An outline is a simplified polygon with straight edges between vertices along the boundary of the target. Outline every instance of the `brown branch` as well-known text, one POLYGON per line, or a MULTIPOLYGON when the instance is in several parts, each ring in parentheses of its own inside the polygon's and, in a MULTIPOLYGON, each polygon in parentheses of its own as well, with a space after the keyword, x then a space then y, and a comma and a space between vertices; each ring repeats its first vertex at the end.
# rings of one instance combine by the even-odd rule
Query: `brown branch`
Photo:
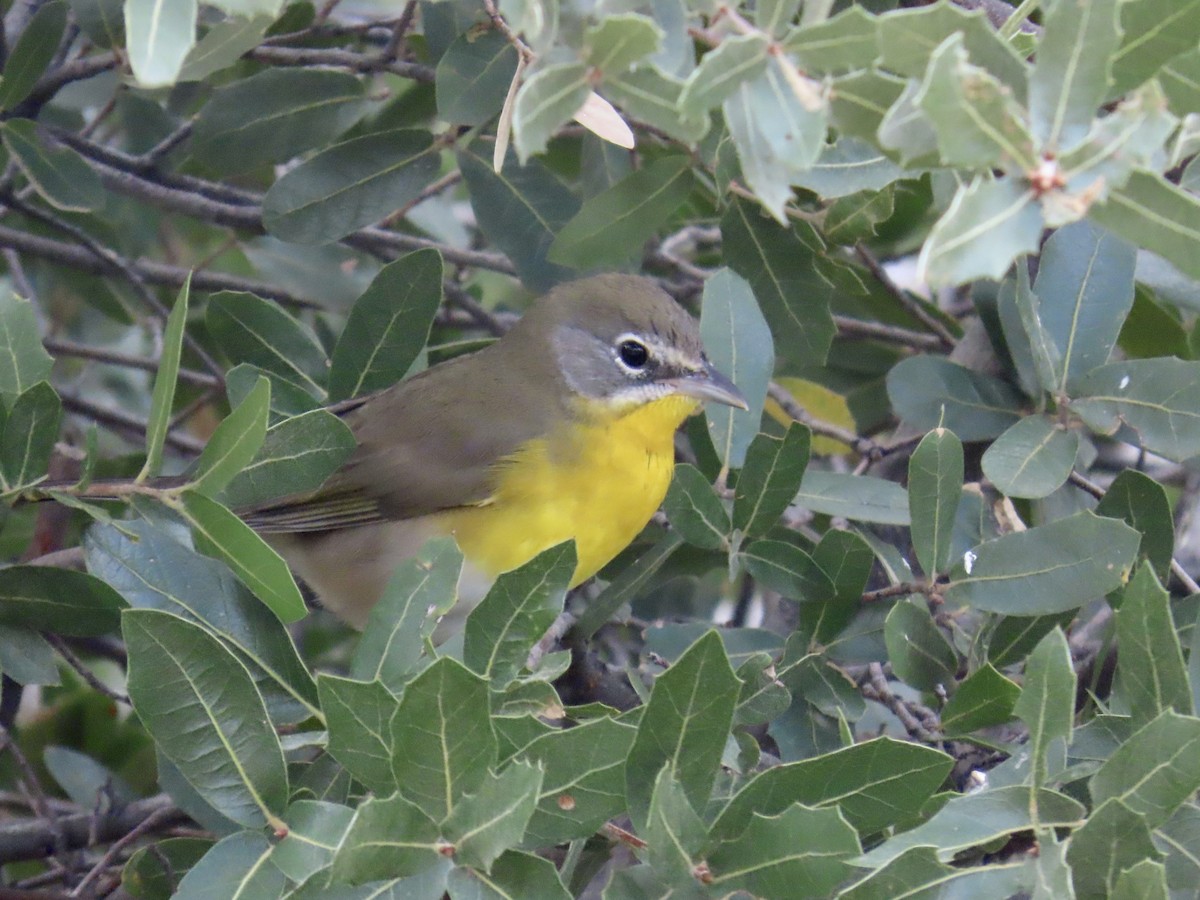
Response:
MULTIPOLYGON (((71 850, 93 846, 122 838, 152 816, 162 813, 162 817, 156 821, 159 827, 185 823, 190 820, 184 812, 175 807, 173 800, 164 793, 155 797, 134 801, 110 812, 101 814, 85 813, 59 817, 56 822, 63 836, 66 849, 71 850)), ((0 863, 42 859, 47 855, 47 848, 55 842, 55 829, 49 821, 40 818, 32 821, 28 820, 0 823, 0 863)))
POLYGON ((83 878, 70 894, 71 897, 86 896, 85 892, 108 867, 114 862, 121 851, 138 839, 152 832, 157 828, 174 820, 179 811, 172 807, 164 807, 154 811, 123 836, 112 843, 101 858, 83 878))
MULTIPOLYGON (((154 373, 158 371, 159 364, 157 360, 125 353, 118 351, 81 344, 69 340, 49 337, 43 340, 43 346, 53 355, 74 357, 92 360, 112 365, 154 373)), ((221 387, 221 381, 212 375, 180 368, 178 376, 181 381, 208 387, 221 387)))
MULTIPOLYGON (((122 434, 133 443, 144 440, 147 427, 145 420, 121 411, 107 408, 69 393, 60 393, 64 409, 83 416, 122 434)), ((166 445, 185 456, 199 455, 205 443, 189 435, 169 432, 166 437, 166 445)))
POLYGON ((128 706, 132 705, 129 696, 114 690, 105 684, 86 666, 59 635, 49 632, 44 632, 41 634, 70 667, 91 687, 99 693, 115 702, 128 706))
POLYGON ((385 72, 423 83, 433 83, 435 79, 434 68, 416 63, 392 60, 384 56, 373 56, 336 48, 297 48, 271 45, 267 46, 261 45, 247 53, 246 58, 276 66, 295 67, 329 67, 347 69, 354 72, 369 73, 385 72))
POLYGON ((865 698, 879 702, 890 710, 901 722, 910 736, 925 743, 938 744, 943 743, 938 718, 933 711, 918 704, 906 701, 891 692, 880 663, 874 661, 868 665, 866 678, 860 685, 860 691, 865 698))

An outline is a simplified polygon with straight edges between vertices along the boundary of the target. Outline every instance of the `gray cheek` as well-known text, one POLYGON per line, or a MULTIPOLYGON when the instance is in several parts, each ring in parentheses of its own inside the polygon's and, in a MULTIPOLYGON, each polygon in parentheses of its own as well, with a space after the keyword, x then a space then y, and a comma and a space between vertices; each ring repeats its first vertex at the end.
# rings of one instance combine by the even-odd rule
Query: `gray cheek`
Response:
POLYGON ((563 327, 556 332, 553 343, 560 370, 568 387, 577 394, 587 397, 598 397, 607 396, 629 381, 620 370, 612 349, 594 336, 577 328, 563 327))

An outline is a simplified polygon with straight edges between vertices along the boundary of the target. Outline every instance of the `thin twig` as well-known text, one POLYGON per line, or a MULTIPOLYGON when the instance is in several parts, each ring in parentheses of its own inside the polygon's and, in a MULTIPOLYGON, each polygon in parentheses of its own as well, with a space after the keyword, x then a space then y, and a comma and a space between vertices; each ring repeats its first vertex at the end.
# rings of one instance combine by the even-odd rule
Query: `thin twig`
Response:
MULTIPOLYGON (((145 420, 122 411, 107 408, 69 393, 60 393, 64 408, 71 412, 81 415, 125 435, 127 439, 132 434, 144 441, 147 425, 145 420)), ((168 432, 165 440, 167 446, 186 456, 198 455, 203 449, 205 443, 189 435, 168 432)))
POLYGON ((112 843, 102 857, 82 879, 70 893, 69 897, 80 897, 113 862, 121 852, 132 843, 160 826, 177 818, 178 810, 171 808, 161 808, 152 813, 122 837, 112 843))
POLYGON ((96 691, 114 701, 128 706, 132 705, 128 696, 107 686, 84 664, 59 635, 49 632, 43 632, 43 636, 63 659, 91 687, 96 691))
MULTIPOLYGON (((159 364, 157 360, 105 348, 95 347, 60 338, 48 337, 43 340, 44 348, 53 355, 68 356, 93 360, 112 365, 154 373, 158 372, 159 364)), ((221 382, 212 375, 181 368, 177 376, 182 381, 207 387, 221 387, 221 382)))
POLYGON ((867 678, 860 685, 860 692, 868 699, 874 700, 886 706, 901 722, 910 736, 925 743, 940 744, 944 738, 938 733, 940 725, 934 712, 918 704, 912 704, 895 695, 890 690, 880 662, 871 662, 867 668, 867 678))
MULTIPOLYGON (((8 751, 22 777, 24 789, 28 793, 31 806, 35 812, 47 825, 51 840, 47 842, 53 846, 53 852, 56 857, 62 857, 69 849, 67 836, 60 819, 51 806, 48 796, 42 786, 36 772, 7 728, 0 724, 0 752, 8 751)), ((64 861, 59 860, 68 868, 64 861)))
POLYGON ((813 418, 787 389, 775 382, 770 382, 768 389, 768 396, 782 407, 785 413, 792 418, 806 425, 816 434, 834 439, 846 444, 862 456, 875 460, 881 459, 888 452, 883 446, 867 438, 861 437, 853 432, 835 425, 813 418))
POLYGON ((959 341, 940 320, 925 309, 923 305, 898 285, 894 281, 881 264, 864 244, 858 242, 855 247, 856 254, 878 282, 903 308, 936 335, 946 350, 952 350, 959 341))

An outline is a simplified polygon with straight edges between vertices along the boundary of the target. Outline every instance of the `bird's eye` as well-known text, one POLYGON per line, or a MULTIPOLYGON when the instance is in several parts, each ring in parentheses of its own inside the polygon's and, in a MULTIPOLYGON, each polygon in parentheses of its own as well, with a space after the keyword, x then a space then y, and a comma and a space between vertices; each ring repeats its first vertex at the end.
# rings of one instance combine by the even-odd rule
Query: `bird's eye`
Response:
POLYGON ((629 339, 622 341, 618 347, 618 351, 621 361, 631 369, 640 369, 645 366, 649 358, 649 352, 644 344, 638 341, 629 339))

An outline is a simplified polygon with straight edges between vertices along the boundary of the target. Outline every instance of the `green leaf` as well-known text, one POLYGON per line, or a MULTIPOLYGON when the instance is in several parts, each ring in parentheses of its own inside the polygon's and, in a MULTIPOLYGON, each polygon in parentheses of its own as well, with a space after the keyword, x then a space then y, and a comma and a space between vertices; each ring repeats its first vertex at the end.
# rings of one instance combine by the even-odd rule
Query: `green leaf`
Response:
POLYGON ((184 900, 201 900, 208 897, 219 896, 235 900, 275 900, 283 895, 287 883, 284 875, 272 862, 273 848, 265 834, 249 831, 241 831, 227 836, 206 853, 179 881, 177 891, 171 896, 184 900))
POLYGON ((826 211, 823 231, 827 240, 834 244, 850 245, 874 236, 878 225, 892 217, 895 211, 895 192, 890 186, 880 191, 866 190, 839 198, 826 211))
POLYGON ((189 490, 180 495, 181 510, 197 538, 198 548, 228 565, 237 577, 285 623, 299 620, 307 614, 307 608, 292 575, 283 559, 248 526, 225 507, 201 493, 189 490))
POLYGON ((329 865, 354 816, 354 811, 346 806, 324 801, 300 800, 292 803, 285 814, 289 833, 272 849, 271 862, 291 880, 300 882, 329 865))
POLYGON ((329 376, 330 401, 352 398, 390 386, 402 378, 423 348, 442 298, 443 263, 440 253, 433 249, 422 249, 409 254, 383 267, 352 308, 345 327, 333 351, 329 376))
MULTIPOLYGON (((48 641, 37 631, 31 628, 9 625, 0 625, 0 673, 21 685, 59 685, 60 681, 55 653, 48 641)), ((56 775, 56 780, 63 780, 56 775)), ((47 763, 49 758, 47 749, 47 763)))
POLYGON ((444 835, 455 844, 455 860, 460 864, 488 870, 495 859, 507 850, 514 849, 521 840, 534 809, 543 779, 543 773, 540 767, 522 763, 512 763, 497 775, 489 773, 477 791, 457 805, 442 825, 444 835))
POLYGON ((1171 887, 1177 890, 1184 890, 1194 883, 1200 868, 1200 861, 1196 854, 1199 835, 1197 828, 1200 824, 1200 809, 1192 802, 1184 805, 1161 827, 1154 832, 1167 855, 1166 866, 1171 887))
POLYGON ((1019 420, 1023 398, 1009 384, 991 376, 971 370, 941 357, 915 356, 903 360, 889 371, 887 377, 888 396, 895 411, 909 425, 922 430, 945 427, 964 441, 980 441, 996 437, 1019 420))
POLYGON ((139 717, 162 750, 206 800, 227 817, 250 828, 277 823, 288 797, 288 780, 282 750, 249 672, 219 641, 202 628, 170 613, 146 609, 125 611, 121 624, 129 656, 128 689, 139 717))
POLYGON ((581 615, 573 630, 577 634, 584 638, 591 637, 626 603, 639 595, 670 556, 684 544, 683 538, 677 532, 668 532, 660 537, 658 541, 634 561, 626 566, 601 593, 598 597, 591 601, 581 615))
MULTIPOLYGON (((879 142, 879 146, 887 146, 882 140, 881 123, 907 86, 906 81, 876 69, 863 69, 832 79, 830 103, 831 123, 844 138, 849 137, 869 151, 873 148, 865 142, 879 142)), ((916 90, 918 84, 914 81, 912 91, 916 90)), ((926 123, 925 129, 933 134, 926 123)), ((861 7, 851 7, 852 11, 861 7)))
POLYGON ((512 81, 517 71, 518 55, 512 43, 497 29, 478 34, 468 33, 458 36, 438 61, 435 80, 438 115, 445 122, 474 127, 484 124, 500 113, 512 81))
POLYGON ((607 718, 599 718, 573 728, 552 731, 532 741, 518 753, 518 757, 539 765, 545 770, 536 809, 526 832, 531 846, 546 846, 589 837, 608 819, 625 809, 625 761, 636 735, 636 729, 607 718))
POLYGON ((908 502, 911 520, 911 536, 916 555, 924 572, 931 578, 948 567, 955 520, 961 497, 964 474, 963 451, 961 442, 953 432, 944 428, 938 428, 931 431, 923 438, 910 458, 908 472, 908 502))
POLYGON ((271 14, 257 14, 248 16, 235 16, 214 24, 194 45, 185 59, 177 79, 179 83, 202 81, 211 75, 235 64, 241 57, 262 43, 264 36, 275 20, 275 16, 271 14))
POLYGON ((563 885, 555 864, 549 860, 529 853, 509 851, 497 858, 487 873, 468 868, 456 867, 450 871, 448 881, 450 896, 458 900, 504 900, 508 898, 533 897, 546 900, 570 900, 571 895, 563 885))
POLYGON ((1059 350, 1059 380, 1055 390, 1065 394, 1079 377, 1107 362, 1134 299, 1135 252, 1133 247, 1086 220, 1059 229, 1046 241, 1041 254, 1035 286, 1038 316, 1059 350))
POLYGON ((1120 40, 1118 20, 1118 0, 1069 0, 1048 9, 1043 20, 1044 32, 1038 46, 1035 64, 1029 80, 1029 109, 1035 135, 1047 152, 1058 155, 1071 149, 1085 137, 1101 103, 1108 93, 1112 59, 1120 40))
POLYGON ((1118 675, 1121 693, 1135 723, 1143 724, 1169 708, 1188 715, 1194 708, 1182 652, 1172 615, 1168 595, 1149 566, 1143 563, 1125 588, 1121 604, 1116 614, 1117 639, 1122 651, 1118 675))
POLYGON ((0 482, 6 491, 16 490, 36 483, 45 478, 59 432, 62 415, 62 404, 57 394, 48 382, 40 381, 21 393, 12 405, 2 425, 4 431, 0 435, 0 482))
POLYGON ((681 117, 698 118, 728 99, 744 84, 759 77, 767 68, 769 41, 762 33, 726 36, 716 48, 706 53, 686 81, 678 100, 678 109, 681 117))
POLYGON ((663 503, 663 509, 672 527, 690 544, 706 549, 717 550, 727 546, 731 527, 728 513, 706 477, 692 465, 680 462, 675 468, 671 484, 663 503))
POLYGON ((538 159, 529 160, 525 165, 519 165, 511 151, 500 173, 494 172, 491 161, 478 155, 479 144, 474 143, 458 152, 457 161, 468 189, 471 204, 480 228, 491 243, 511 259, 521 279, 530 290, 541 292, 573 276, 572 270, 547 262, 548 252, 558 232, 580 209, 580 201, 564 183, 538 159))
POLYGON ((335 853, 331 869, 334 882, 363 883, 371 880, 397 878, 419 874, 436 866, 442 858, 437 851, 441 842, 437 825, 420 807, 397 794, 387 798, 367 798, 357 809, 353 822, 335 853))
POLYGON ((950 735, 963 735, 981 729, 1004 724, 1013 717, 1015 704, 1021 691, 1019 686, 1003 676, 989 663, 985 663, 958 686, 950 700, 941 711, 941 723, 944 732, 950 735))
POLYGON ((1138 556, 1149 561, 1162 581, 1167 578, 1174 546, 1174 527, 1170 504, 1163 486, 1148 476, 1134 469, 1126 469, 1118 474, 1094 510, 1099 515, 1121 519, 1142 534, 1138 556))
POLYGON ((354 75, 329 69, 301 68, 270 68, 246 78, 233 81, 216 91, 211 99, 201 107, 193 135, 192 152, 202 164, 224 172, 242 172, 264 165, 284 162, 307 150, 325 146, 357 120, 366 110, 364 81, 354 75))
POLYGON ((742 833, 755 812, 772 815, 782 812, 796 802, 815 807, 836 806, 851 825, 863 835, 880 831, 902 820, 921 807, 943 783, 953 764, 951 758, 939 751, 913 743, 880 737, 808 759, 771 768, 757 775, 742 788, 718 816, 711 829, 714 838, 727 839, 742 833))
POLYGON ((1112 85, 1110 96, 1122 94, 1156 74, 1164 62, 1188 51, 1194 51, 1200 41, 1200 0, 1142 0, 1135 4, 1120 4, 1120 30, 1123 35, 1120 46, 1112 56, 1112 85))
POLYGON ((585 202, 576 214, 562 227, 550 248, 547 259, 553 263, 583 270, 609 267, 618 268, 640 254, 643 246, 688 197, 694 184, 690 163, 685 157, 669 156, 660 158, 629 175, 612 187, 585 202))
POLYGON ((575 572, 577 559, 573 542, 566 542, 546 550, 518 568, 500 575, 483 600, 468 618, 465 630, 463 660, 470 669, 490 681, 493 687, 502 688, 515 678, 524 665, 533 646, 546 632, 562 609, 567 587, 575 572))
MULTIPOLYGON (((877 32, 877 18, 859 6, 852 6, 823 22, 802 25, 789 30, 783 41, 784 48, 796 57, 801 67, 809 73, 826 73, 865 69, 871 65, 878 56, 877 32)), ((777 18, 778 26, 763 29, 777 33, 780 25, 785 25, 793 17, 777 18)), ((767 4, 768 9, 781 3, 767 4)))
POLYGON ((946 592, 946 602, 1009 615, 1044 615, 1074 609, 1120 586, 1135 562, 1140 535, 1122 522, 1084 512, 1024 531, 1007 534, 976 546, 963 560, 967 577, 953 581, 946 592))
POLYGON ((1113 362, 1093 370, 1078 380, 1070 408, 1096 431, 1112 435, 1123 425, 1133 429, 1146 448, 1174 460, 1185 460, 1200 453, 1200 363, 1167 358, 1113 362))
POLYGON ((363 135, 328 147, 288 172, 269 189, 263 200, 263 224, 272 235, 293 244, 329 244, 411 203, 438 176, 440 169, 439 150, 428 131, 397 129, 363 135))
POLYGON ((852 873, 847 861, 860 851, 858 836, 836 809, 814 810, 796 803, 775 817, 753 813, 744 832, 737 838, 717 846, 707 857, 714 887, 723 892, 742 890, 757 896, 829 896, 834 888, 852 873))
POLYGON ((392 722, 393 770, 401 795, 415 804, 434 820, 442 821, 451 813, 464 795, 477 791, 483 784, 496 755, 496 742, 489 720, 489 684, 454 660, 443 656, 408 684, 392 722))
POLYGON ((625 777, 628 808, 636 826, 640 829, 645 825, 655 781, 664 765, 670 765, 693 806, 702 808, 707 801, 732 722, 733 714, 740 690, 740 684, 730 665, 718 635, 711 630, 655 681, 627 761, 625 777))
POLYGON ((88 569, 117 590, 132 607, 158 609, 196 620, 232 648, 249 667, 260 691, 272 706, 273 720, 282 721, 281 712, 289 712, 288 722, 318 714, 316 687, 281 621, 239 583, 225 565, 202 556, 179 543, 157 523, 137 519, 117 526, 92 526, 84 540, 88 569), (280 700, 289 704, 290 710, 282 710, 280 700))
POLYGON ((380 681, 359 681, 321 673, 317 680, 321 708, 325 716, 329 734, 328 753, 377 796, 387 796, 396 790, 396 782, 392 772, 393 743, 390 724, 399 702, 380 681))
POLYGON ((942 2, 925 6, 895 11, 878 18, 878 42, 882 65, 898 74, 912 78, 922 78, 934 50, 953 34, 961 33, 971 62, 985 69, 1014 91, 1017 101, 1023 103, 1027 68, 1021 55, 1011 44, 1000 37, 981 7, 969 11, 954 3, 942 2))
POLYGON ((933 165, 939 161, 937 138, 937 133, 917 101, 921 90, 921 83, 915 80, 909 80, 879 121, 877 135, 879 146, 893 152, 906 166, 933 165))
POLYGON ((192 479, 193 489, 211 498, 217 494, 254 459, 265 441, 270 401, 270 382, 264 377, 260 377, 251 392, 218 426, 207 443, 197 463, 192 479))
POLYGON ((205 323, 210 334, 226 357, 237 363, 250 363, 299 387, 315 398, 322 398, 328 361, 324 351, 311 333, 275 303, 249 293, 225 291, 212 296, 207 306, 205 323))
POLYGON ((18 297, 10 291, 0 293, 0 394, 10 399, 24 392, 35 384, 48 378, 54 361, 43 347, 36 313, 30 301, 18 297))
POLYGON ((887 617, 884 628, 884 636, 890 661, 897 677, 918 690, 931 691, 951 683, 959 665, 957 655, 947 639, 934 622, 923 601, 912 602, 903 600, 893 606, 887 617))
POLYGON ((686 883, 692 878, 695 867, 694 860, 699 854, 708 838, 706 827, 693 808, 682 788, 674 777, 671 767, 667 764, 659 773, 652 791, 644 836, 648 844, 647 861, 663 877, 675 883, 686 883))
POLYGON ((737 480, 733 509, 733 527, 738 529, 747 537, 755 537, 763 534, 772 527, 795 498, 809 460, 811 433, 806 426, 793 422, 781 440, 763 432, 756 436, 748 448, 744 465, 737 480))
POLYGON ((1064 484, 1072 471, 1079 448, 1079 437, 1076 431, 1067 429, 1049 416, 1029 416, 1020 420, 1001 435, 985 452, 981 461, 984 474, 1005 496, 1036 499, 1048 496, 1064 484))
POLYGON ((107 49, 124 45, 123 3, 116 0, 70 0, 70 5, 78 23, 85 34, 96 44, 107 49))
POLYGON ((834 597, 834 588, 829 576, 821 569, 809 554, 793 544, 778 540, 759 539, 740 550, 740 558, 748 573, 767 587, 792 600, 814 602, 826 602, 834 597))
POLYGON ((169 86, 175 82, 184 60, 194 44, 197 14, 197 0, 125 0, 125 27, 126 47, 134 76, 141 87, 150 88, 169 86))
POLYGON ((88 574, 67 569, 21 565, 13 565, 0 569, 0 625, 24 626, 70 636, 98 636, 114 631, 120 623, 119 613, 127 605, 119 594, 101 580, 88 574))
POLYGON ((516 151, 522 164, 531 156, 542 152, 555 132, 575 115, 583 105, 590 89, 586 75, 586 67, 579 63, 558 63, 545 66, 524 82, 516 97, 513 116, 513 134, 516 151))
POLYGON ((820 100, 816 84, 807 82, 793 70, 791 78, 783 68, 791 65, 790 61, 770 56, 765 72, 754 80, 741 83, 735 93, 724 101, 723 110, 727 126, 732 137, 745 181, 769 212, 781 223, 785 223, 784 207, 791 197, 791 183, 794 173, 806 171, 816 162, 825 146, 828 112, 826 105, 820 100), (797 92, 797 83, 809 85, 812 96, 800 97, 797 92))
POLYGON ((1016 832, 1028 830, 1033 824, 1031 816, 1031 801, 1036 804, 1040 824, 1044 827, 1066 827, 1079 825, 1085 817, 1085 808, 1070 797, 1045 789, 1037 789, 1031 798, 1029 787, 1014 785, 954 797, 923 824, 889 839, 857 859, 854 863, 874 868, 887 864, 913 847, 928 846, 935 848, 938 860, 948 862, 960 851, 986 844, 1016 832))
POLYGON ((1069 648, 1061 629, 1055 628, 1040 641, 1028 658, 1025 667, 1025 680, 1020 695, 1013 708, 1013 713, 1029 727, 1032 783, 1035 790, 1046 782, 1048 775, 1047 757, 1050 743, 1059 739, 1065 743, 1070 741, 1074 713, 1076 682, 1069 648))
POLYGON ((837 893, 838 900, 891 900, 898 897, 995 897, 1020 895, 1027 888, 1024 866, 1009 864, 957 868, 944 865, 938 861, 935 850, 930 847, 914 847, 837 893))
POLYGON ((150 411, 146 431, 146 460, 137 478, 140 482, 161 472, 164 443, 171 421, 189 304, 191 276, 189 272, 163 329, 162 346, 152 394, 150 411))
POLYGON ((27 98, 57 53, 67 24, 68 6, 59 0, 39 6, 27 22, 9 51, 0 81, 0 109, 9 110, 27 98))
POLYGON ((370 611, 367 623, 351 662, 351 676, 364 680, 376 679, 399 693, 420 664, 423 643, 433 632, 437 617, 449 611, 457 599, 457 586, 463 565, 463 556, 452 536, 430 539, 414 556, 399 563, 384 589, 382 596, 370 611))
POLYGON ((747 400, 749 411, 713 403, 705 404, 705 416, 710 436, 723 464, 731 468, 742 468, 750 444, 758 431, 774 361, 772 336, 749 284, 731 270, 723 268, 708 278, 705 284, 701 304, 700 332, 712 366, 733 380, 747 400))
POLYGON ((1130 868, 1141 860, 1157 858, 1158 852, 1154 846, 1146 819, 1117 799, 1111 799, 1105 802, 1097 801, 1097 807, 1084 825, 1073 832, 1067 848, 1067 861, 1071 864, 1073 885, 1077 896, 1088 897, 1112 897, 1122 870, 1130 868))
POLYGON ((642 66, 634 70, 606 78, 603 87, 606 98, 618 105, 630 116, 660 130, 684 144, 692 145, 700 141, 707 133, 711 125, 711 118, 707 113, 693 117, 682 116, 678 110, 684 83, 679 79, 663 73, 653 66, 642 66))
POLYGON ((1112 754, 1091 779, 1090 792, 1096 805, 1116 798, 1134 812, 1142 815, 1151 829, 1164 823, 1200 786, 1200 719, 1179 715, 1171 710, 1166 710, 1135 733, 1112 754))
POLYGON ((907 493, 896 483, 871 476, 857 476, 846 473, 807 471, 795 501, 798 505, 819 513, 857 521, 893 525, 910 525, 910 516, 907 493))
POLYGON ((64 145, 48 146, 39 138, 36 122, 25 119, 11 119, 3 123, 2 137, 4 146, 38 193, 55 208, 70 212, 93 212, 105 204, 105 190, 97 174, 78 152, 64 145))
POLYGON ((249 507, 286 495, 317 490, 356 448, 356 441, 348 426, 340 419, 322 408, 286 419, 267 430, 263 443, 251 462, 240 471, 218 496, 230 508, 249 507))
POLYGON ((1017 178, 994 180, 986 176, 979 176, 969 184, 959 189, 945 214, 938 221, 926 240, 918 261, 918 277, 934 285, 955 285, 981 278, 1000 279, 1016 257, 1036 251, 1042 227, 1042 214, 1031 189, 1017 178))
POLYGON ((584 36, 584 51, 588 64, 606 76, 626 71, 644 58, 658 51, 664 36, 663 29, 649 17, 635 13, 609 14, 596 25, 589 27, 584 36))
POLYGON ((1163 864, 1155 860, 1144 859, 1133 866, 1121 870, 1111 897, 1115 900, 1168 900, 1169 896, 1167 882, 1166 870, 1163 864))
POLYGON ((932 55, 921 89, 915 100, 935 129, 942 163, 974 169, 1000 168, 1025 172, 1034 168, 1037 159, 1032 137, 1025 126, 1023 112, 1013 98, 1011 90, 984 69, 969 62, 962 34, 956 33, 945 40, 932 55))
POLYGON ((721 220, 724 259, 729 267, 748 282, 780 347, 787 347, 789 357, 817 366, 825 361, 836 330, 829 307, 835 291, 816 274, 814 253, 796 232, 769 219, 751 202, 735 197, 721 220))
POLYGON ((1195 224, 1200 218, 1200 198, 1166 181, 1159 175, 1143 171, 1134 171, 1125 186, 1111 191, 1106 202, 1090 208, 1090 216, 1093 221, 1138 246, 1150 249, 1168 260, 1192 278, 1200 278, 1200 227, 1195 224))
POLYGON ((1017 266, 1015 278, 1006 279, 998 296, 1003 330, 1023 387, 1030 396, 1038 397, 1042 391, 1057 392, 1062 381, 1061 351, 1042 320, 1039 299, 1033 291, 1026 266, 1017 266))

